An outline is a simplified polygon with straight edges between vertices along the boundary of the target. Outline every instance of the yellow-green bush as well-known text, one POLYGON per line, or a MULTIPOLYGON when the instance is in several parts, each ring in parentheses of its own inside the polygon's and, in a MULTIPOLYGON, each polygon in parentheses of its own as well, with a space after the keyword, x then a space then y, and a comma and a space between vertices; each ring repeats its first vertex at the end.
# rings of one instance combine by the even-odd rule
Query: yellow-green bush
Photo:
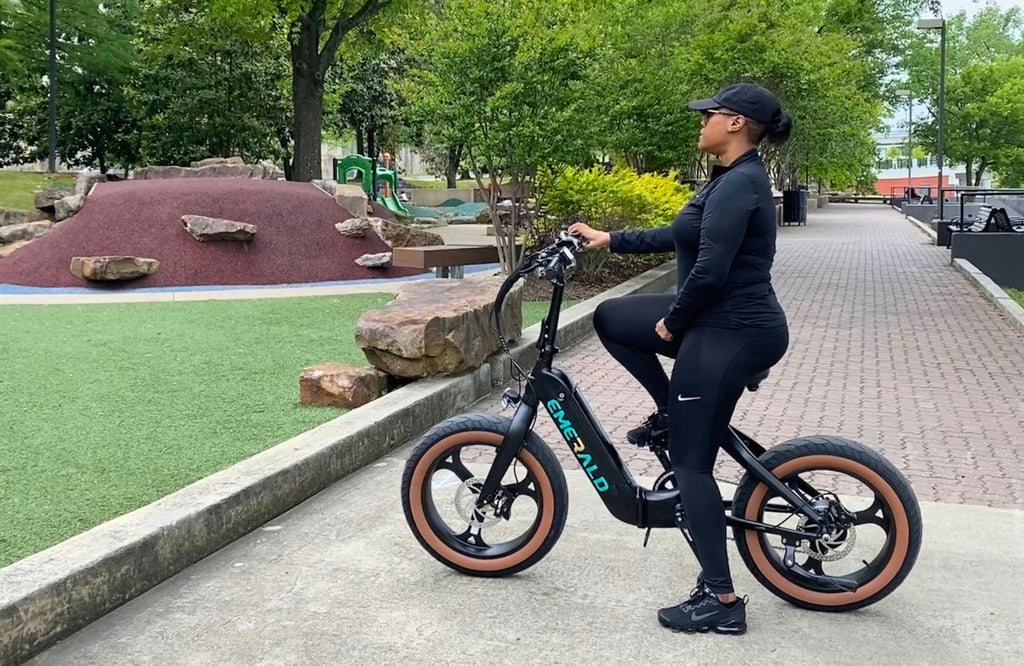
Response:
POLYGON ((692 191, 677 182, 675 171, 666 175, 650 174, 639 175, 626 167, 617 167, 606 173, 602 167, 588 168, 569 167, 559 170, 546 169, 537 174, 538 210, 545 220, 539 226, 547 227, 546 232, 579 221, 584 221, 596 228, 608 231, 637 227, 650 228, 666 225, 693 195, 692 191))
MULTIPOLYGON (((544 169, 538 173, 536 182, 538 215, 531 231, 530 245, 538 246, 550 241, 555 232, 575 222, 585 222, 594 228, 606 231, 660 227, 668 224, 693 195, 692 190, 676 181, 676 172, 661 175, 651 173, 640 175, 626 167, 619 166, 606 173, 602 167, 584 168, 544 169)), ((640 255, 622 255, 612 258, 613 264, 627 264, 630 271, 642 269, 665 258, 640 255)), ((600 273, 609 257, 603 252, 596 256, 590 252, 587 273, 600 273)))

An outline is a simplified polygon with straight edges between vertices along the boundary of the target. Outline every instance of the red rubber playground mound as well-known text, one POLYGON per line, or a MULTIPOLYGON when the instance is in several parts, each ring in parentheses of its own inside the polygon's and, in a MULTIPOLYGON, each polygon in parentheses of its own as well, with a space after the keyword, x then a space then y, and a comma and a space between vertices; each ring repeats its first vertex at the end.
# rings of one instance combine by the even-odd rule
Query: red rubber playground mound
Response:
POLYGON ((384 242, 372 232, 362 239, 343 236, 333 226, 352 216, 327 195, 309 183, 236 179, 172 179, 100 183, 87 198, 83 208, 72 218, 0 262, 0 284, 46 287, 110 286, 116 288, 163 287, 206 285, 260 285, 403 277, 424 273, 420 270, 399 268, 369 269, 353 263, 362 254, 390 251, 384 242), (73 256, 122 255, 156 258, 161 264, 156 274, 123 283, 86 283, 68 270, 73 256), (182 227, 181 216, 188 214, 225 218, 257 225, 256 238, 249 243, 196 241, 182 227))

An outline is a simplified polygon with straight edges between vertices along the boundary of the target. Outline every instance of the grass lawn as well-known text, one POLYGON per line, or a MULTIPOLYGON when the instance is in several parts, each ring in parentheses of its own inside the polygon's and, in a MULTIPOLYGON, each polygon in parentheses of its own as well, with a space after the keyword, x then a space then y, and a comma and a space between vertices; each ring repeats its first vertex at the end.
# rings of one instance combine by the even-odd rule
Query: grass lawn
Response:
MULTIPOLYGON (((298 376, 303 367, 331 360, 365 365, 365 357, 352 342, 355 322, 362 311, 387 304, 391 294, 360 294, 351 296, 204 302, 0 307, 0 354, 3 358, 0 391, 0 568, 107 520, 144 505, 343 413, 340 409, 304 407, 298 404, 298 376)), ((524 327, 539 321, 548 308, 546 303, 524 303, 524 327)))
POLYGON ((36 192, 53 187, 71 187, 74 183, 74 178, 69 176, 52 176, 47 174, 0 170, 0 208, 23 210, 34 210, 34 196, 36 192))
POLYGON ((1005 290, 1009 296, 1017 302, 1024 308, 1024 291, 1019 290, 1010 288, 1006 288, 1005 290))
MULTIPOLYGON (((411 179, 401 178, 410 188, 423 189, 445 189, 448 183, 442 179, 411 179)), ((456 180, 456 189, 471 189, 477 186, 474 178, 467 180, 456 180)))

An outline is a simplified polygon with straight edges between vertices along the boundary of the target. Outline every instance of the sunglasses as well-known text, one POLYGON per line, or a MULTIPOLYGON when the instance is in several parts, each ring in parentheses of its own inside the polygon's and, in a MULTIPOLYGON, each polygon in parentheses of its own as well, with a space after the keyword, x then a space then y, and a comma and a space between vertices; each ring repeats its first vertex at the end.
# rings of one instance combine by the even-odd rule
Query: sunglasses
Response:
POLYGON ((713 110, 705 110, 701 111, 702 120, 702 124, 707 124, 711 116, 715 114, 734 117, 742 114, 740 114, 723 110, 713 110))

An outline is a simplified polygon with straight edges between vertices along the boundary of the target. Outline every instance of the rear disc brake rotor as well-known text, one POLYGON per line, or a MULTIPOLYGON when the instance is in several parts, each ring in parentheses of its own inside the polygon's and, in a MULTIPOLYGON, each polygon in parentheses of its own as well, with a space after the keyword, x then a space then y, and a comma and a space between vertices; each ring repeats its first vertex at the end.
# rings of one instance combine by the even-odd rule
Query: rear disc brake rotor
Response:
MULTIPOLYGON (((834 532, 823 536, 817 541, 802 540, 796 550, 820 561, 837 561, 848 555, 854 547, 856 542, 856 532, 854 526, 850 525, 844 528, 838 529, 834 532)), ((801 517, 797 530, 803 531, 808 521, 806 517, 801 517)))

